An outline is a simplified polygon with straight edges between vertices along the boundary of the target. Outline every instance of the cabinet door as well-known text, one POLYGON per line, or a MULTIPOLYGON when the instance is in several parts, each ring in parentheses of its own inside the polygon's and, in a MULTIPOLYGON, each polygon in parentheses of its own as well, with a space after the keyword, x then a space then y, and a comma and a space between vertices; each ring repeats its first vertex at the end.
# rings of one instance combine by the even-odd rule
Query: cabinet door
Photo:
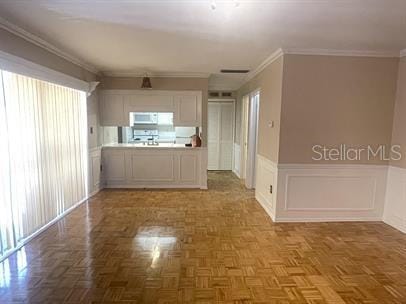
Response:
POLYGON ((179 156, 179 179, 180 183, 185 184, 198 184, 198 167, 199 163, 198 156, 196 153, 181 153, 179 156))
POLYGON ((126 178, 125 173, 125 155, 124 150, 113 149, 111 150, 103 150, 103 165, 104 177, 107 183, 108 184, 121 183, 125 182, 126 178))
POLYGON ((107 94, 101 96, 101 126, 129 126, 129 116, 124 114, 124 104, 123 95, 107 94))
POLYGON ((201 126, 201 94, 192 95, 176 96, 175 97, 176 110, 174 114, 174 126, 188 126, 197 127, 201 126))

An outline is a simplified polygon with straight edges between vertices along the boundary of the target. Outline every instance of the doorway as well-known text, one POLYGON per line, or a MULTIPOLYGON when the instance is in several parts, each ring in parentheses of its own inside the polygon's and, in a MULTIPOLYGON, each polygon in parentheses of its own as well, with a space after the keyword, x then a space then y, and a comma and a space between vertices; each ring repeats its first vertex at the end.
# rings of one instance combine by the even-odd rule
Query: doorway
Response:
POLYGON ((256 185, 256 175, 257 155, 258 129, 259 113, 260 91, 257 90, 243 97, 242 104, 242 113, 241 136, 241 140, 240 144, 241 148, 241 177, 244 181, 246 188, 250 189, 254 189, 256 185))

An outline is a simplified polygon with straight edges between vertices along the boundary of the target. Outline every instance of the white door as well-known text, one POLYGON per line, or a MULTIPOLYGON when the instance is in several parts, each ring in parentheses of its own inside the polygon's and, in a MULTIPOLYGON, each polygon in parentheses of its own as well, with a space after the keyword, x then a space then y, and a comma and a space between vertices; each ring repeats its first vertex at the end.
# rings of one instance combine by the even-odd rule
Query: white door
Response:
POLYGON ((221 104, 217 103, 209 103, 208 106, 208 170, 219 170, 220 148, 220 126, 221 108, 221 104))
POLYGON ((218 103, 210 102, 208 108, 208 170, 232 170, 233 145, 234 119, 234 102, 224 102, 218 103))

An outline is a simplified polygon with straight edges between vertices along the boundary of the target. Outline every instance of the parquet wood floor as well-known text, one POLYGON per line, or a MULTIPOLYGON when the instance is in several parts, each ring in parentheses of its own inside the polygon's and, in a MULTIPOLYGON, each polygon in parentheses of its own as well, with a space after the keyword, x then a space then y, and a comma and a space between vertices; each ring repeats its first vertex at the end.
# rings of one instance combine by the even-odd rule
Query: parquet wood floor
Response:
POLYGON ((0 303, 312 303, 378 303, 406 303, 406 236, 382 223, 314 223, 274 224, 255 199, 253 192, 245 190, 238 180, 229 173, 209 173, 209 190, 104 190, 33 240, 21 250, 0 264, 0 303))

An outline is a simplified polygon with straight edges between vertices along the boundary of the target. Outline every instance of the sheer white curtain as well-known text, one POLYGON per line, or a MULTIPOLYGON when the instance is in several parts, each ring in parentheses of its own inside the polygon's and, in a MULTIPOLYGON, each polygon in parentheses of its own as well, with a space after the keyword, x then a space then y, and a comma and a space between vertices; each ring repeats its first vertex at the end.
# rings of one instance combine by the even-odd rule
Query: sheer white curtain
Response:
POLYGON ((86 130, 87 126, 86 97, 85 92, 80 91, 24 76, 9 72, 0 70, 0 193, 0 257, 19 245, 28 237, 71 207, 87 197, 87 141, 86 130))

